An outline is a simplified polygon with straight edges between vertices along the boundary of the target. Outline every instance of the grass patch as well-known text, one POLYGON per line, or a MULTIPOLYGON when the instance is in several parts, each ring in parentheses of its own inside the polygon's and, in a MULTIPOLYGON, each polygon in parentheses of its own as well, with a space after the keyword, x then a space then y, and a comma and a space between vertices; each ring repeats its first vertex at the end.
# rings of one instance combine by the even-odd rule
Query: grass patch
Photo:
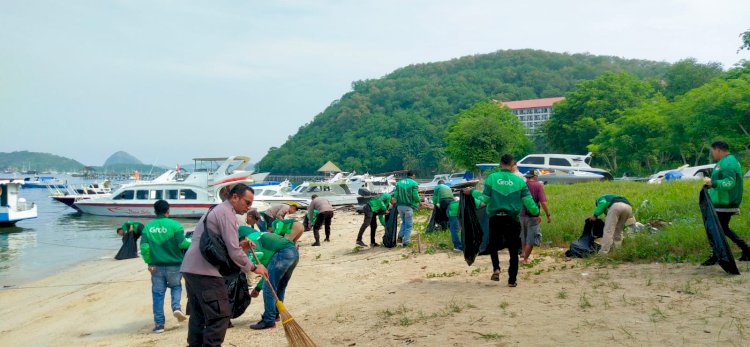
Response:
POLYGON ((454 272, 444 272, 442 273, 428 273, 426 274, 426 278, 446 278, 453 277, 458 275, 458 273, 454 272))
POLYGON ((466 304, 455 300, 451 300, 438 310, 432 313, 426 314, 422 311, 417 311, 404 305, 401 305, 395 308, 382 310, 377 313, 378 317, 389 324, 397 324, 401 326, 409 326, 417 323, 421 323, 432 320, 452 316, 462 312, 466 309, 472 309, 477 307, 471 304, 466 304))
POLYGON ((586 293, 587 292, 582 292, 581 296, 579 300, 579 306, 582 310, 586 310, 593 307, 586 293))
POLYGON ((564 299, 568 298, 568 292, 564 289, 562 289, 558 292, 557 297, 560 299, 564 299))
POLYGON ((502 340, 505 336, 501 334, 492 333, 488 334, 478 333, 481 339, 488 341, 497 341, 502 340))

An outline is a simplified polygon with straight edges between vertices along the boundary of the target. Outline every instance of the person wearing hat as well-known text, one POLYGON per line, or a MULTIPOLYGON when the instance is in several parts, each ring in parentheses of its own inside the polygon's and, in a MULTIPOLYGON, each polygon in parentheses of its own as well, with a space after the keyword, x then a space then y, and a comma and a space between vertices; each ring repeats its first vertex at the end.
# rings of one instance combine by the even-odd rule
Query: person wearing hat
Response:
POLYGON ((270 208, 264 212, 265 221, 267 226, 271 227, 275 220, 279 219, 280 220, 285 219, 286 215, 291 213, 292 214, 296 213, 298 209, 298 204, 291 202, 282 204, 274 205, 270 208))
POLYGON ((302 223, 294 219, 277 219, 273 221, 273 223, 266 227, 265 221, 259 212, 255 209, 251 209, 246 216, 246 223, 250 226, 262 231, 269 231, 284 237, 296 243, 304 232, 304 227, 302 223))
MULTIPOLYGON (((528 264, 528 259, 534 247, 541 245, 541 216, 531 217, 524 206, 522 210, 520 221, 521 225, 522 261, 523 264, 528 264)), ((530 170, 524 175, 528 189, 535 203, 543 209, 546 215, 547 223, 551 223, 551 215, 548 207, 546 194, 543 186, 538 180, 539 171, 535 170, 530 170)))

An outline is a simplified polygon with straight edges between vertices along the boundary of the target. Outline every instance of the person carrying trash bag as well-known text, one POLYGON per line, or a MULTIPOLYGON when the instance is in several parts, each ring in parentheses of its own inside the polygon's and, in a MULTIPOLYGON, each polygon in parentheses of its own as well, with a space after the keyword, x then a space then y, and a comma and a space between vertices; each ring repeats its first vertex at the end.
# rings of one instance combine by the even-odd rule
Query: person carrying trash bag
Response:
MULTIPOLYGON (((739 207, 742 201, 743 191, 743 184, 742 169, 738 161, 729 151, 729 145, 723 141, 717 141, 711 144, 711 156, 717 163, 710 177, 705 179, 705 185, 708 189, 708 195, 717 215, 723 233, 731 240, 741 248, 742 252, 739 261, 750 261, 750 248, 747 243, 734 232, 730 227, 730 221, 733 215, 739 213, 739 207)), ((703 266, 710 266, 716 264, 718 260, 717 256, 713 254, 707 260, 702 263, 703 266)))
POLYGON ((484 250, 480 250, 480 254, 490 254, 493 267, 493 273, 490 280, 499 281, 500 268, 498 251, 507 247, 510 255, 508 275, 508 287, 517 287, 517 278, 519 258, 519 253, 521 245, 520 234, 521 226, 519 221, 522 207, 526 207, 529 216, 535 217, 539 215, 539 208, 533 199, 524 180, 510 171, 515 162, 513 156, 505 153, 501 158, 501 170, 490 174, 484 182, 484 191, 480 192, 475 189, 466 189, 462 192, 466 195, 471 195, 481 201, 480 207, 486 206, 486 212, 489 216, 488 241, 484 250))
POLYGON ((444 230, 448 229, 448 223, 449 219, 447 214, 449 205, 454 201, 453 193, 450 187, 446 185, 444 180, 439 180, 437 185, 435 186, 432 198, 432 202, 434 206, 435 216, 434 222, 440 229, 444 230))
POLYGON ((361 226, 354 245, 361 247, 367 247, 362 238, 367 227, 370 227, 370 247, 378 247, 379 245, 375 240, 378 219, 385 228, 386 224, 384 215, 389 214, 389 209, 392 197, 389 193, 384 192, 379 195, 370 198, 367 204, 366 203, 363 210, 364 216, 364 220, 361 226))

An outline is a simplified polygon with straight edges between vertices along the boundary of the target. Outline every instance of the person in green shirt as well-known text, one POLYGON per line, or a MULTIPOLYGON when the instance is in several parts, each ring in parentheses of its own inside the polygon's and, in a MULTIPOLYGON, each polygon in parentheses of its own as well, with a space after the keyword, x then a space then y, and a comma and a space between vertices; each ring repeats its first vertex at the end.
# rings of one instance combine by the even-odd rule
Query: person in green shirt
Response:
POLYGON ((138 253, 138 240, 141 236, 143 231, 144 225, 138 222, 128 221, 123 223, 121 227, 116 229, 117 234, 122 238, 122 245, 115 257, 118 260, 136 258, 138 253))
MULTIPOLYGON (((263 233, 252 230, 249 234, 246 230, 241 230, 237 233, 244 235, 255 243, 256 249, 253 251, 262 253, 257 259, 269 269, 268 279, 270 284, 275 290, 279 299, 283 302, 285 297, 285 292, 290 280, 299 260, 299 254, 294 242, 274 233, 263 233)), ((265 310, 260 321, 249 327, 254 330, 261 330, 275 327, 278 316, 276 301, 270 290, 263 291, 264 306, 265 310)), ((265 282, 261 280, 251 293, 251 297, 257 297, 262 289, 265 282)), ((255 262, 255 257, 251 255, 251 259, 255 262)))
POLYGON ((410 170, 407 173, 407 177, 397 182, 393 196, 392 202, 395 202, 402 223, 397 240, 405 247, 409 245, 413 224, 413 214, 415 209, 419 208, 421 203, 419 193, 419 185, 414 179, 416 174, 410 170))
POLYGON ((177 222, 169 218, 169 203, 164 200, 158 200, 154 205, 154 210, 157 217, 144 226, 141 241, 141 255, 151 274, 153 311, 155 326, 153 333, 160 333, 164 331, 165 319, 163 309, 166 289, 171 288, 171 306, 174 316, 181 322, 188 318, 181 310, 180 300, 182 291, 180 267, 183 259, 183 250, 190 246, 190 241, 185 238, 183 227, 177 222))
POLYGON ((613 244, 618 245, 622 242, 622 238, 624 227, 627 221, 633 217, 633 211, 630 203, 626 198, 616 195, 608 194, 599 197, 595 203, 596 208, 589 220, 594 221, 602 214, 606 215, 603 235, 601 243, 600 254, 607 254, 611 249, 613 244))
MULTIPOLYGON (((734 232, 730 227, 730 222, 733 215, 739 213, 739 207, 742 201, 744 185, 741 166, 734 155, 730 154, 729 149, 729 145, 723 141, 717 141, 711 144, 711 153, 712 157, 717 163, 710 177, 705 180, 705 185, 709 188, 708 195, 715 208, 716 213, 723 231, 726 236, 741 248, 742 252, 739 261, 750 261, 750 248, 747 243, 734 232)), ((718 260, 716 256, 712 254, 702 265, 707 266, 716 264, 718 260)))
POLYGON ((464 194, 472 196, 481 201, 480 207, 486 206, 486 213, 489 217, 488 238, 488 243, 485 251, 490 253, 494 272, 490 280, 499 281, 500 268, 498 252, 502 247, 507 247, 510 255, 508 285, 512 287, 516 287, 521 242, 520 237, 521 226, 519 221, 523 206, 530 216, 539 216, 539 209, 532 197, 524 180, 510 171, 515 163, 512 155, 506 154, 501 157, 500 170, 489 175, 485 180, 483 193, 473 188, 464 190, 464 194))
POLYGON ((449 205, 447 209, 447 214, 449 221, 450 230, 452 242, 454 246, 454 251, 459 252, 463 251, 463 245, 461 239, 459 235, 459 225, 458 221, 459 207, 459 201, 455 199, 449 205))
POLYGON ((385 222, 384 215, 389 213, 392 197, 389 193, 385 192, 377 196, 372 197, 364 207, 363 210, 364 216, 364 220, 360 228, 356 241, 356 246, 367 247, 367 246, 362 240, 364 233, 368 226, 370 227, 370 246, 374 247, 378 247, 379 245, 375 240, 377 225, 376 216, 380 221, 381 225, 385 226, 385 222))
POLYGON ((448 229, 448 221, 447 210, 450 203, 454 201, 453 193, 450 187, 446 185, 444 180, 439 180, 437 185, 435 187, 432 199, 432 202, 437 212, 435 216, 435 222, 442 230, 448 229))

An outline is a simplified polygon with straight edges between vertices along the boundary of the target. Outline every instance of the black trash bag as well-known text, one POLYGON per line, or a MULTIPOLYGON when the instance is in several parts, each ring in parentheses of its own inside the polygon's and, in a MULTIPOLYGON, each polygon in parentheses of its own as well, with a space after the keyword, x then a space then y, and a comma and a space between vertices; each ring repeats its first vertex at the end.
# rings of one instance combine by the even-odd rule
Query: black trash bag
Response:
POLYGON ((397 242, 398 216, 398 211, 396 206, 393 206, 389 213, 386 217, 386 221, 385 230, 382 241, 382 245, 387 248, 392 248, 396 246, 397 242))
POLYGON ((572 242, 570 248, 565 254, 568 257, 584 258, 590 256, 599 252, 601 246, 593 241, 597 238, 601 238, 603 234, 604 224, 602 220, 598 219, 593 222, 586 218, 583 232, 580 238, 572 242))
POLYGON ((461 230, 461 235, 463 247, 464 258, 468 265, 472 265, 478 254, 483 237, 483 233, 480 220, 477 214, 477 208, 472 197, 461 194, 459 202, 459 210, 458 219, 461 230))
POLYGON ((428 233, 434 232, 436 229, 436 216, 439 212, 439 209, 437 205, 435 205, 435 208, 433 208, 430 218, 429 218, 425 232, 428 233))
POLYGON ((122 245, 118 252, 114 258, 117 260, 129 259, 137 257, 137 246, 136 237, 134 232, 125 232, 122 238, 122 245))
POLYGON ((699 203, 706 232, 708 239, 713 251, 713 255, 718 259, 718 262, 724 271, 730 274, 739 275, 739 271, 730 248, 724 236, 723 230, 719 222, 716 212, 708 194, 708 188, 704 186, 699 195, 699 203))
POLYGON ((230 307, 232 308, 232 318, 236 318, 241 316, 244 313, 251 302, 248 283, 246 275, 241 270, 239 272, 225 276, 224 277, 225 283, 227 288, 230 307))

